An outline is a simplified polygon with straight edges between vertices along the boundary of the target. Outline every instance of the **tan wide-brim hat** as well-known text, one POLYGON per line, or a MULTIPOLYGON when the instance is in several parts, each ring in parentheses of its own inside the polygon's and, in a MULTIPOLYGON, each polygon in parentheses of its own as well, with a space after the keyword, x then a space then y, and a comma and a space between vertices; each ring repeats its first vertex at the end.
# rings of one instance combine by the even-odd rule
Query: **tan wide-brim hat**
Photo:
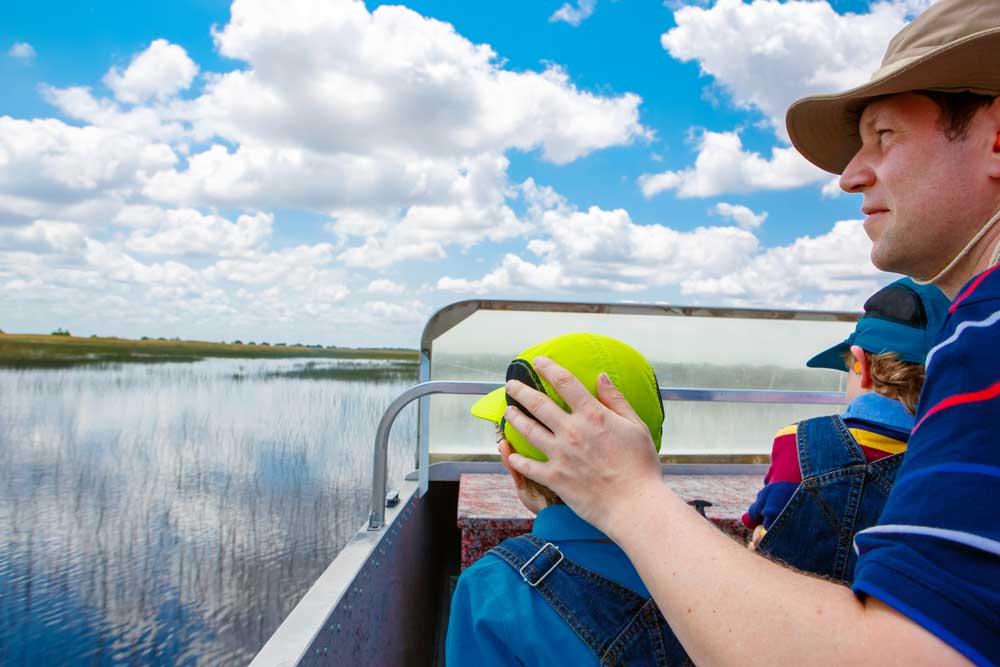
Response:
POLYGON ((858 130, 858 113, 866 101, 879 96, 922 90, 949 92, 965 91, 994 96, 1000 95, 1000 0, 941 0, 910 23, 891 40, 880 67, 868 83, 842 93, 807 97, 793 103, 786 113, 786 126, 793 145, 810 162, 831 173, 841 173, 862 145, 858 130))

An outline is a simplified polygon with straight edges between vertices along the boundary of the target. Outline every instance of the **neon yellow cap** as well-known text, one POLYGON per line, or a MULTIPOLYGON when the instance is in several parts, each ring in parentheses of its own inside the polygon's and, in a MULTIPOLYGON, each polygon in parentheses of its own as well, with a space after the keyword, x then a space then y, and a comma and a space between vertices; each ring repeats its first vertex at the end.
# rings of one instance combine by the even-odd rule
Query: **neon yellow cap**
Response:
MULTIPOLYGON (((606 373, 649 429, 656 451, 660 450, 664 416, 663 407, 655 374, 649 362, 634 348, 613 338, 591 333, 573 333, 555 337, 530 348, 518 355, 507 368, 506 380, 516 379, 546 394, 566 411, 571 411, 551 386, 534 370, 533 361, 538 356, 546 356, 573 374, 593 395, 597 395, 597 379, 602 372, 606 373)), ((501 387, 483 397, 472 406, 471 412, 476 417, 502 425, 504 436, 517 453, 543 462, 548 459, 502 418, 509 403, 505 388, 501 387)))

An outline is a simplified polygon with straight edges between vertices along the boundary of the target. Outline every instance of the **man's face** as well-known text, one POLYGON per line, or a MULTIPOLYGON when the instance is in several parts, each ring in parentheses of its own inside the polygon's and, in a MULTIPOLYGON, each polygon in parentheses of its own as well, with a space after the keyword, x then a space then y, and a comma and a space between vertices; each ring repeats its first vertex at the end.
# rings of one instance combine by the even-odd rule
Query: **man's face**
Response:
POLYGON ((974 119, 967 139, 949 141, 939 125, 940 109, 928 98, 914 93, 905 93, 880 99, 868 105, 860 118, 859 128, 863 144, 842 175, 840 185, 845 191, 864 194, 862 210, 866 217, 863 227, 873 242, 872 261, 878 268, 924 279, 932 278, 953 258, 993 212, 992 189, 985 162, 992 143, 984 149, 978 117, 974 119))

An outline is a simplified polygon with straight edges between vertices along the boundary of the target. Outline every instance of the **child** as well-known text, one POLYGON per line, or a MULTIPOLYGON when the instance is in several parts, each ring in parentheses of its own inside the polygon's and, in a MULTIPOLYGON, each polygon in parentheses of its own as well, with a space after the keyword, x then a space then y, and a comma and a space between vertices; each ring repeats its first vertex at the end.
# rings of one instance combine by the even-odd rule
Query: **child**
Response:
POLYGON ((808 360, 807 366, 847 371, 847 410, 841 415, 810 419, 780 430, 774 438, 770 468, 764 479, 765 485, 743 518, 743 524, 755 531, 749 547, 800 569, 851 582, 857 557, 852 545, 854 534, 876 523, 895 479, 914 421, 914 413, 924 378, 924 359, 950 307, 947 297, 936 287, 918 285, 906 277, 881 289, 868 299, 854 332, 846 340, 808 360))
MULTIPOLYGON (((504 541, 461 574, 453 599, 446 648, 446 664, 456 666, 628 664, 632 665, 686 665, 691 664, 623 551, 603 534, 574 514, 552 491, 521 476, 508 465, 512 451, 540 460, 545 458, 503 419, 503 410, 511 401, 502 387, 474 404, 472 414, 497 424, 501 432, 500 453, 523 503, 537 516, 531 533, 504 541)), ((662 433, 663 411, 657 381, 649 363, 631 347, 608 337, 585 333, 559 336, 523 352, 508 366, 507 379, 516 379, 544 392, 567 410, 567 406, 530 365, 537 355, 551 358, 575 375, 595 396, 598 374, 606 372, 648 427, 658 452, 662 433)))

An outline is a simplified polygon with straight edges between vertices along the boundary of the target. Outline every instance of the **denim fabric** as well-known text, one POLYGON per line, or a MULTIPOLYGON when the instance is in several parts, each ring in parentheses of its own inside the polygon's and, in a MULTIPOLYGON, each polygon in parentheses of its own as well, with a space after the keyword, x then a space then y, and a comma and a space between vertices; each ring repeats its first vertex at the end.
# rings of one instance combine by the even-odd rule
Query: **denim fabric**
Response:
POLYGON ((693 665, 652 599, 643 597, 629 589, 565 558, 557 548, 545 547, 546 542, 535 535, 528 534, 506 540, 490 551, 519 572, 523 569, 524 587, 536 582, 535 590, 559 615, 585 643, 602 665, 621 667, 676 667, 693 665))
POLYGON ((759 544, 757 551, 799 569, 847 582, 852 582, 857 556, 852 546, 855 533, 877 524, 903 458, 902 454, 893 455, 868 463, 861 448, 839 416, 813 418, 800 423, 797 432, 797 449, 803 480, 759 544))

